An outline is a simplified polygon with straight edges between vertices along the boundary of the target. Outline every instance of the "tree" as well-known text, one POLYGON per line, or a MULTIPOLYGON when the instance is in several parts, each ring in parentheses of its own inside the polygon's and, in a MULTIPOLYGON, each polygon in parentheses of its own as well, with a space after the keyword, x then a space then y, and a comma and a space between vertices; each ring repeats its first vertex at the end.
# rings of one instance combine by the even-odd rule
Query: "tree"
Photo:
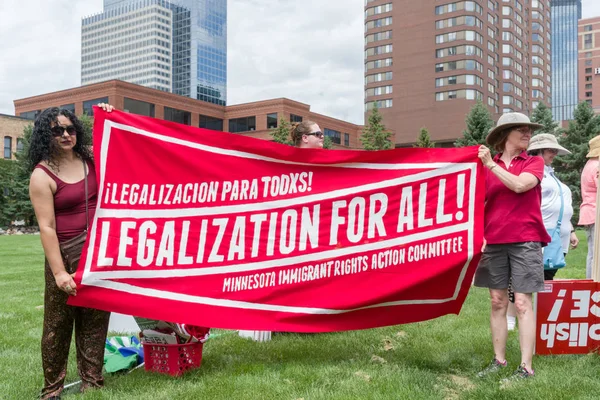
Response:
POLYGON ((289 122, 287 122, 284 118, 280 118, 279 122, 277 127, 270 130, 270 134, 272 137, 274 142, 283 144, 292 145, 293 144, 290 138, 290 130, 291 126, 289 122))
POLYGON ((533 112, 531 117, 531 121, 540 124, 544 126, 536 131, 536 133, 548 133, 556 135, 560 135, 561 131, 558 123, 554 121, 551 109, 542 102, 540 102, 533 112))
POLYGON ((82 123, 84 132, 84 143, 82 144, 88 145, 92 145, 93 143, 92 137, 93 127, 93 118, 89 116, 86 114, 82 114, 82 115, 78 117, 79 121, 82 123))
POLYGON ((417 139, 417 141, 414 147, 421 148, 433 148, 435 147, 435 143, 431 141, 430 136, 428 130, 425 127, 421 128, 420 133, 417 139))
POLYGON ((333 143, 330 137, 329 136, 325 136, 323 142, 323 149, 332 149, 333 145, 333 143))
POLYGON ((375 105, 368 119, 368 123, 365 127, 363 133, 360 138, 362 145, 365 150, 380 150, 391 149, 393 146, 392 139, 392 133, 386 129, 382 122, 383 118, 375 103, 375 105))
POLYGON ((28 226, 35 224, 35 215, 29 197, 29 178, 31 167, 28 165, 27 154, 33 129, 33 125, 27 125, 24 129, 23 142, 23 146, 22 150, 15 153, 16 161, 9 160, 5 160, 5 165, 2 166, 0 176, 0 190, 2 193, 0 196, 0 225, 7 225, 16 220, 24 220, 28 226))
POLYGON ((574 207, 574 216, 573 221, 577 221, 579 217, 579 209, 578 205, 581 204, 580 181, 581 173, 587 161, 586 156, 589 150, 589 140, 598 135, 600 130, 600 116, 594 114, 592 107, 586 102, 582 102, 575 108, 574 115, 574 119, 570 121, 568 129, 558 138, 561 145, 570 151, 573 154, 558 157, 554 162, 555 170, 561 181, 571 189, 574 207))
POLYGON ((478 101, 471 109, 466 119, 466 129, 463 133, 463 136, 454 142, 456 147, 460 147, 482 145, 486 144, 485 140, 488 133, 495 125, 491 114, 489 110, 481 101, 478 101))

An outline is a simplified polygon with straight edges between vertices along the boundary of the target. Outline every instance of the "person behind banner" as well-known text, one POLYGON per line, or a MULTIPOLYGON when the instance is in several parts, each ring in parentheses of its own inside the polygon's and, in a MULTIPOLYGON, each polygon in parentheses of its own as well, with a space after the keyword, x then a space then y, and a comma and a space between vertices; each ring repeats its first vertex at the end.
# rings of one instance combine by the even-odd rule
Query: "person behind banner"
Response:
POLYGON ((589 141, 589 146, 590 150, 586 156, 588 160, 585 165, 581 174, 581 196, 582 200, 580 208, 580 215, 578 225, 584 226, 586 232, 588 248, 588 252, 586 262, 586 278, 591 280, 592 272, 594 249, 594 237, 596 210, 597 187, 600 150, 600 136, 596 136, 589 141))
POLYGON ((535 320, 533 311, 532 294, 544 288, 542 246, 549 242, 550 238, 544 226, 541 211, 541 183, 544 172, 544 162, 542 158, 529 156, 526 151, 534 129, 541 128, 539 124, 531 123, 526 115, 519 113, 505 113, 499 119, 496 125, 487 136, 485 141, 499 153, 492 158, 490 151, 485 145, 479 148, 478 156, 486 167, 486 199, 484 213, 484 250, 475 275, 474 285, 489 288, 491 300, 491 313, 490 324, 494 354, 493 361, 477 375, 482 378, 507 366, 506 354, 508 292, 509 280, 512 280, 518 317, 521 354, 520 364, 510 379, 521 379, 533 376, 532 362, 535 339, 535 320))
MULTIPOLYGON (((573 215, 572 197, 572 193, 569 187, 560 181, 555 174, 551 164, 556 156, 572 154, 569 150, 559 145, 555 136, 551 134, 542 133, 532 137, 528 150, 528 154, 534 156, 541 156, 544 161, 544 176, 541 183, 542 200, 541 201, 541 211, 545 227, 548 232, 552 232, 557 226, 562 207, 562 217, 560 227, 560 238, 562 251, 566 257, 570 247, 577 248, 579 241, 572 226, 571 219, 573 215)), ((552 280, 558 270, 552 268, 544 270, 544 276, 545 280, 552 280)))
POLYGON ((318 124, 307 120, 302 122, 292 124, 291 135, 293 142, 296 147, 307 149, 323 149, 324 136, 318 124))
MULTIPOLYGON (((69 350, 74 324, 78 371, 82 381, 81 391, 104 386, 102 373, 105 341, 107 334, 110 312, 66 305, 68 297, 77 295, 76 283, 72 280, 77 264, 65 258, 67 254, 78 261, 80 254, 72 254, 75 246, 64 246, 68 243, 82 243, 85 239, 86 230, 94 214, 97 198, 97 185, 92 153, 85 144, 83 125, 70 110, 53 107, 45 110, 39 115, 34 124, 28 154, 29 165, 32 170, 29 189, 30 197, 40 229, 40 236, 45 256, 45 278, 44 315, 41 347, 44 384, 41 394, 41 399, 59 398, 62 391, 66 374, 69 350)), ((99 104, 106 111, 112 111, 112 105, 99 104)))

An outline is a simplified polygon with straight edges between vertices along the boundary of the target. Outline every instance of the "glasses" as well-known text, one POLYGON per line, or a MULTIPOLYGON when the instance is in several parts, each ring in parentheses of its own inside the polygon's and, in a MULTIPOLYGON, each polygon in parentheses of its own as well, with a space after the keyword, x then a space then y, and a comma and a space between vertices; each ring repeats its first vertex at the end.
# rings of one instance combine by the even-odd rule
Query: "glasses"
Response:
POLYGON ((57 125, 58 126, 55 126, 50 129, 54 137, 58 137, 63 136, 65 131, 71 136, 76 134, 76 130, 74 126, 72 125, 65 127, 57 125))
POLYGON ((553 154, 557 155, 558 153, 558 149, 544 149, 547 151, 553 154))
POLYGON ((523 127, 519 128, 514 129, 518 131, 522 134, 525 134, 532 133, 532 132, 531 128, 527 127, 523 127))
POLYGON ((321 131, 319 131, 315 132, 305 133, 304 135, 310 136, 314 136, 320 139, 321 139, 325 136, 324 135, 321 131))

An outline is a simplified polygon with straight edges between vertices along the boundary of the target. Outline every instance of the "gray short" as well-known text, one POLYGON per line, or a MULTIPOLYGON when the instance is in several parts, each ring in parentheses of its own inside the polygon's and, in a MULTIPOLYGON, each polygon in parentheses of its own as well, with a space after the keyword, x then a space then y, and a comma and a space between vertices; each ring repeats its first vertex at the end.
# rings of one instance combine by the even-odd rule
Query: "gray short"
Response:
POLYGON ((542 248, 540 242, 522 242, 506 244, 487 245, 483 253, 475 274, 474 286, 495 289, 508 289, 510 277, 512 279, 512 287, 515 293, 534 293, 544 289, 544 273, 542 248))

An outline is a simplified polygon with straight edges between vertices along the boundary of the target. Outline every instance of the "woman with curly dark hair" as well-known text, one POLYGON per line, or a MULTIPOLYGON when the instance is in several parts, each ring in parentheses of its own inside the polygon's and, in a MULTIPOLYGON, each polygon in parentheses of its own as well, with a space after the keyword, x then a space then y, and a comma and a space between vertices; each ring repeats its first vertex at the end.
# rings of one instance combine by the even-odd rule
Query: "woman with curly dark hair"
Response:
MULTIPOLYGON (((67 110, 54 107, 43 111, 35 121, 30 143, 28 158, 29 164, 33 170, 30 182, 30 198, 39 224, 41 240, 45 255, 45 286, 43 331, 41 344, 44 385, 41 395, 42 399, 60 399, 66 374, 69 350, 74 324, 77 353, 77 367, 82 381, 81 390, 103 386, 102 370, 104 349, 110 314, 104 311, 67 305, 68 296, 75 296, 77 292, 73 277, 77 264, 71 259, 65 258, 67 244, 85 236, 89 221, 93 218, 97 200, 97 184, 92 154, 84 141, 84 133, 82 124, 73 113, 67 110)), ((112 111, 112 105, 99 104, 105 111, 112 111)))

